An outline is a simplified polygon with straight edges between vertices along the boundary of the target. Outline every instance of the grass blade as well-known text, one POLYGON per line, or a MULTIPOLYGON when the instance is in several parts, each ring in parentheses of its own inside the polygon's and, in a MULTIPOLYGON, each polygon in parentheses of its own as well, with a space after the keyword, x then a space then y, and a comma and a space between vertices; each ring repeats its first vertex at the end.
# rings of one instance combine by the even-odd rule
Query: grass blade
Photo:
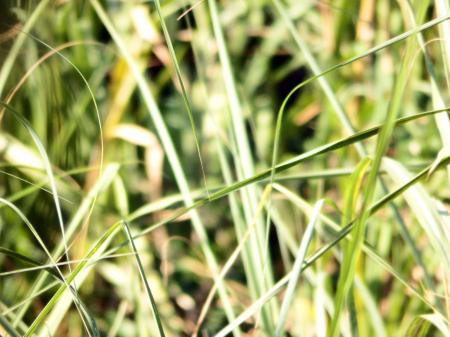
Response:
POLYGON ((318 220, 321 208, 323 204, 323 200, 319 200, 315 205, 311 214, 309 223, 306 228, 298 250, 290 277, 281 307, 277 325, 275 332, 275 337, 278 337, 282 335, 284 327, 287 317, 289 307, 293 299, 296 286, 301 275, 303 265, 307 250, 311 241, 313 233, 314 228, 318 220))
POLYGON ((172 41, 163 16, 162 15, 159 0, 155 0, 155 5, 164 35, 176 74, 181 90, 182 95, 185 107, 187 111, 190 123, 199 160, 203 177, 204 186, 207 193, 210 194, 207 186, 205 170, 201 154, 200 146, 197 134, 197 130, 193 114, 193 110, 189 99, 187 93, 182 77, 181 72, 177 58, 174 50, 172 41))
MULTIPOLYGON (((338 328, 340 324, 341 314, 346 297, 353 283, 355 275, 355 266, 360 253, 364 238, 364 224, 356 220, 351 232, 351 240, 345 244, 343 250, 343 259, 340 270, 333 315, 328 333, 329 337, 337 335, 338 328)), ((344 226, 353 219, 355 211, 358 193, 360 192, 364 176, 370 164, 370 160, 365 157, 359 164, 350 178, 350 183, 346 193, 344 211, 342 217, 342 225, 344 226)))
POLYGON ((156 303, 149 284, 145 275, 145 272, 138 252, 135 245, 134 240, 127 222, 123 221, 122 223, 126 234, 130 243, 132 250, 135 255, 139 273, 143 282, 152 308, 152 312, 158 328, 159 334, 161 337, 165 337, 165 335, 160 316, 157 307, 156 303))
MULTIPOLYGON (((234 318, 234 313, 226 290, 223 284, 218 278, 218 267, 216 259, 210 245, 207 234, 199 215, 192 206, 193 202, 187 180, 182 167, 170 135, 153 96, 142 73, 128 50, 124 42, 100 4, 97 0, 91 0, 92 6, 105 27, 118 47, 135 77, 148 111, 152 119, 161 142, 183 198, 185 204, 192 212, 190 213, 193 226, 199 238, 201 247, 208 263, 210 269, 218 282, 218 289, 227 317, 231 322, 234 318)), ((239 336, 239 331, 235 331, 235 335, 239 336)))

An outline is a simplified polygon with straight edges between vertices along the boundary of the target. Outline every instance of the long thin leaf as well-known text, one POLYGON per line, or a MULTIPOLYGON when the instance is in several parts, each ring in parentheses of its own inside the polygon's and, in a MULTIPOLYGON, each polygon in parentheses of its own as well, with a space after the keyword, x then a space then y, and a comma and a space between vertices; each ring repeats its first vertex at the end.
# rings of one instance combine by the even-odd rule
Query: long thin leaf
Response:
POLYGON ((153 315, 155 320, 157 324, 159 334, 161 337, 165 337, 164 329, 162 325, 161 319, 158 311, 156 303, 149 284, 145 274, 144 268, 142 263, 129 227, 126 221, 123 221, 123 226, 130 243, 132 249, 135 255, 136 260, 140 276, 144 284, 151 306, 153 315))
POLYGON ((296 286, 301 275, 303 265, 307 250, 312 238, 314 228, 319 218, 320 211, 323 204, 323 200, 319 200, 315 205, 311 214, 309 223, 306 228, 298 250, 290 277, 281 307, 277 325, 275 332, 275 337, 278 337, 282 335, 290 304, 292 303, 296 286))

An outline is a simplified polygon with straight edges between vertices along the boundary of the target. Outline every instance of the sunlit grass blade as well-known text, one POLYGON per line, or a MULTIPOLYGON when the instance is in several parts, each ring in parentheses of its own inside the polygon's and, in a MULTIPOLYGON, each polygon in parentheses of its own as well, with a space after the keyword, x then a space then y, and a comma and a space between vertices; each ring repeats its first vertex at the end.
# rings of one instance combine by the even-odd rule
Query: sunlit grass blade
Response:
POLYGON ((296 255, 292 271, 290 274, 290 278, 284 297, 281 307, 277 325, 275 332, 275 336, 278 337, 282 335, 289 308, 294 296, 295 290, 299 279, 301 275, 302 267, 306 254, 308 248, 312 238, 314 228, 318 220, 321 208, 323 204, 323 200, 319 200, 315 205, 311 213, 309 222, 306 228, 296 255))
MULTIPOLYGON (((382 43, 342 63, 335 65, 327 70, 322 71, 316 59, 304 39, 299 32, 290 16, 290 14, 285 8, 281 0, 273 0, 274 4, 291 36, 302 53, 309 67, 315 75, 311 78, 317 78, 318 83, 347 134, 353 134, 354 132, 349 116, 340 103, 338 98, 325 76, 322 76, 335 66, 339 68, 343 65, 351 64, 362 58, 376 53, 382 49, 396 43, 395 39, 401 35, 382 43)), ((400 233, 404 239, 417 263, 425 270, 421 257, 415 244, 413 241, 402 216, 395 204, 391 204, 390 206, 400 229, 400 233)), ((425 13, 428 6, 428 1, 421 1, 420 3, 412 14, 413 28, 403 34, 408 34, 418 28, 415 34, 420 41, 422 31, 420 26, 416 26, 415 14, 419 25, 423 23, 425 13)), ((281 124, 288 97, 287 96, 278 113, 277 122, 275 130, 274 149, 273 160, 276 160, 277 155, 281 124)), ((368 154, 362 142, 354 144, 360 158, 362 158, 368 154)), ((384 194, 388 191, 386 184, 382 177, 378 177, 384 194)), ((431 276, 426 272, 425 281, 428 285, 431 285, 431 276)), ((436 114, 435 118, 440 119, 448 119, 444 113, 436 114)), ((338 20, 348 15, 347 10, 338 15, 338 20)), ((433 80, 433 99, 436 92, 436 82, 433 80)), ((426 62, 428 71, 432 74, 430 62, 426 62)), ((444 106, 442 102, 434 108, 440 108, 444 106)), ((449 22, 445 19, 439 27, 449 22)), ((337 32, 337 41, 342 32, 337 32)), ((341 46, 335 46, 338 53, 341 46)), ((412 65, 412 51, 409 56, 412 65)), ((442 123, 442 129, 446 123, 442 123)), ((340 27, 342 23, 336 25, 340 27)), ((303 83, 297 86, 301 87, 303 83)), ((361 6, 365 6, 362 2, 361 6)), ((295 87, 292 91, 296 91, 295 87)))
POLYGON ((335 306, 335 313, 338 313, 333 318, 331 326, 327 336, 334 337, 338 335, 338 328, 337 323, 339 319, 339 314, 342 308, 343 302, 347 295, 350 288, 351 284, 348 280, 352 278, 355 271, 356 261, 361 251, 361 247, 365 233, 365 227, 370 214, 370 206, 375 194, 376 182, 382 159, 388 146, 393 131, 395 126, 395 121, 401 108, 405 89, 410 71, 411 63, 415 54, 415 45, 413 40, 408 40, 405 55, 399 71, 395 79, 392 92, 387 111, 384 124, 377 139, 377 143, 371 169, 364 189, 360 216, 356 219, 355 230, 356 241, 348 263, 343 264, 339 278, 335 306))
MULTIPOLYGON (((219 332, 216 336, 224 336, 241 324, 247 319, 259 311, 260 306, 277 294, 289 280, 289 273, 281 280, 262 297, 257 300, 252 306, 248 308, 233 321, 219 332)), ((400 275, 369 246, 364 243, 363 249, 366 254, 377 263, 389 272, 417 297, 435 311, 435 309, 432 304, 422 295, 415 289, 408 284, 400 275)), ((324 246, 306 259, 302 267, 302 271, 310 266, 328 251, 337 245, 340 241, 348 236, 352 227, 352 222, 338 232, 339 227, 336 223, 331 228, 337 232, 337 234, 334 240, 324 246)), ((372 214, 387 204, 409 187, 415 184, 419 180, 424 178, 428 169, 426 169, 408 182, 380 200, 371 207, 371 214, 372 214)), ((291 193, 292 197, 296 198, 296 196, 280 185, 274 183, 274 188, 285 193, 291 193)), ((330 221, 324 221, 325 224, 330 224, 330 221)))
POLYGON ((433 314, 428 314, 422 315, 422 318, 429 321, 432 325, 436 327, 439 332, 445 337, 450 337, 450 332, 449 321, 445 322, 445 320, 440 316, 435 313, 433 314))
POLYGON ((444 0, 366 0, 306 1, 280 0, 238 2, 216 0, 154 1, 9 1, 2 6, 0 34, 0 158, 0 335, 47 337, 57 335, 172 337, 178 336, 345 337, 450 337, 450 211, 449 207, 450 131, 450 47, 450 5, 444 0))
MULTIPOLYGON (((219 332, 216 336, 224 336, 241 324, 247 319, 259 311, 260 306, 269 300, 279 292, 289 282, 289 273, 275 285, 266 293, 248 308, 233 321, 219 332)), ((352 224, 349 224, 339 231, 340 226, 321 216, 321 220, 326 224, 330 226, 336 233, 335 239, 322 247, 305 260, 301 270, 304 270, 309 267, 323 255, 338 244, 343 239, 349 235, 352 224)), ((390 273, 406 287, 409 291, 432 309, 435 310, 432 304, 406 281, 385 261, 369 246, 364 244, 363 249, 366 254, 384 269, 390 273)), ((371 211, 373 213, 386 205, 405 190, 425 177, 428 169, 424 169, 418 176, 419 178, 415 177, 407 183, 383 198, 372 206, 371 211)), ((295 201, 297 197, 296 195, 280 185, 274 183, 274 188, 289 196, 295 201)), ((145 230, 148 232, 157 226, 162 225, 163 222, 145 230)), ((134 236, 135 239, 141 235, 139 234, 134 236)), ((312 212, 312 208, 306 211, 312 212)))

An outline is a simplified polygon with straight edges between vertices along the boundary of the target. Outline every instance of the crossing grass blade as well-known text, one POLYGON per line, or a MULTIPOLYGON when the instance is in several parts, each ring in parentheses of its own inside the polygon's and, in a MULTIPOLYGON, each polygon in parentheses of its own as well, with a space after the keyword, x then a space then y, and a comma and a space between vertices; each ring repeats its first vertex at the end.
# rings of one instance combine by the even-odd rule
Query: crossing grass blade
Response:
POLYGON ((21 336, 19 332, 11 325, 3 315, 0 315, 0 326, 2 326, 8 334, 9 334, 13 337, 17 337, 21 336))
MULTIPOLYGON (((52 275, 57 277, 65 286, 70 288, 73 294, 74 299, 80 314, 82 320, 89 335, 92 330, 94 336, 99 336, 96 328, 95 321, 85 308, 82 302, 79 298, 77 291, 68 283, 62 272, 54 260, 51 254, 48 250, 46 246, 34 227, 27 218, 18 207, 6 200, 0 197, 0 202, 6 205, 10 208, 22 219, 47 255, 52 263, 55 269, 52 275)), ((19 254, 15 254, 14 253, 15 257, 20 257, 30 263, 30 262, 34 263, 34 261, 19 254)), ((6 252, 10 253, 10 251, 6 251, 6 252)))
MULTIPOLYGON (((435 252, 441 256, 441 260, 446 270, 446 274, 450 276, 450 258, 448 255, 447 248, 450 244, 446 232, 445 225, 439 217, 439 212, 431 197, 420 184, 417 184, 402 194, 409 206, 412 212, 427 235, 431 244, 435 250, 435 252)), ((385 159, 385 166, 393 180, 399 183, 403 183, 411 179, 411 174, 397 162, 391 159, 385 159)), ((445 166, 449 161, 450 157, 446 156, 439 161, 440 165, 445 166)), ((433 169, 435 164, 431 164, 433 169)))
POLYGON ((355 243, 351 250, 348 262, 344 261, 338 283, 335 306, 335 313, 329 330, 327 336, 334 337, 338 336, 338 324, 344 300, 347 296, 350 289, 352 279, 354 275, 357 260, 361 252, 361 247, 365 233, 365 227, 370 214, 370 206, 375 194, 376 182, 382 159, 385 154, 389 142, 395 125, 395 120, 402 106, 402 102, 410 71, 411 63, 415 54, 415 44, 413 40, 408 39, 404 58, 399 71, 395 79, 392 92, 387 111, 384 124, 377 139, 377 143, 372 166, 363 193, 363 198, 360 216, 356 219, 355 228, 355 243))
MULTIPOLYGON (((231 325, 224 329, 218 336, 223 336, 237 327, 241 323, 256 312, 260 306, 279 292, 289 279, 287 275, 272 288, 269 293, 259 299, 252 307, 242 314, 237 319, 232 321, 231 325)), ((62 285, 55 294, 41 313, 32 324, 27 332, 26 336, 30 336, 42 322, 65 290, 65 285, 62 285)), ((337 234, 336 239, 331 242, 315 253, 305 261, 303 269, 308 267, 328 250, 333 247, 341 240, 348 235, 351 226, 347 225, 341 232, 337 234)), ((121 224, 118 222, 107 231, 86 256, 85 261, 89 261, 93 256, 107 240, 109 238, 116 234, 118 229, 121 224)), ((372 207, 372 212, 377 210, 390 201, 396 196, 413 184, 420 180, 415 177, 408 183, 394 191, 388 196, 384 198, 372 207)), ((70 283, 83 268, 87 262, 82 262, 74 269, 67 279, 70 283)), ((419 177, 424 178, 429 169, 425 169, 419 177)), ((369 250, 371 257, 376 257, 375 253, 369 250)), ((135 239, 143 234, 143 233, 134 236, 135 239)), ((204 204, 211 199, 205 199, 204 204)), ((390 272, 396 272, 391 267, 390 272)), ((397 278, 401 279, 400 275, 396 275, 397 278)), ((384 267, 389 268, 384 262, 384 267)), ((268 170, 267 176, 271 173, 268 170)), ((405 281, 404 285, 409 285, 405 281)), ((190 210, 184 210, 185 213, 190 210)), ((156 228, 153 225, 151 229, 156 228)), ((170 222, 166 220, 164 223, 170 222)), ((149 232, 148 228, 145 232, 149 232)), ((422 296, 422 300, 426 301, 422 296)), ((224 194, 229 193, 229 191, 224 194)))

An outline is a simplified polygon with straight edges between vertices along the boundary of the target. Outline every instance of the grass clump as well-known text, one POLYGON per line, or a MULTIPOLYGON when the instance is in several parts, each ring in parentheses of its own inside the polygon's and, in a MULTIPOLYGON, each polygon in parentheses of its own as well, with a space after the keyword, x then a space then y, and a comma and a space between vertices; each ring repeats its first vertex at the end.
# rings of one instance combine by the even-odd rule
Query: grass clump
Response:
POLYGON ((449 149, 449 5, 444 1, 312 1, 300 2, 279 0, 250 2, 205 0, 196 2, 86 1, 29 1, 5 1, 2 14, 0 65, 0 334, 14 336, 253 336, 450 336, 450 308, 449 149))

